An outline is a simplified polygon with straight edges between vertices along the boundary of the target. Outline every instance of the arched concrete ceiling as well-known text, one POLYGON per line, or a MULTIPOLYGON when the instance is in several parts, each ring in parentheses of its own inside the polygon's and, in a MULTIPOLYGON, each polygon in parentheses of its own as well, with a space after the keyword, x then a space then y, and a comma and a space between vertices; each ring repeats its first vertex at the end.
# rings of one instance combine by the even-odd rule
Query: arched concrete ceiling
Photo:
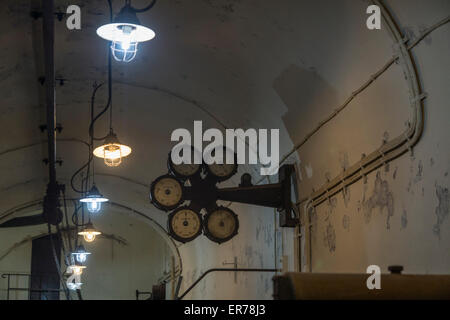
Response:
MULTIPOLYGON (((129 64, 113 63, 114 127, 121 140, 133 148, 133 154, 118 168, 107 168, 96 158, 97 183, 103 193, 114 201, 149 215, 162 226, 166 224, 166 214, 154 208, 148 201, 148 186, 153 179, 166 172, 166 159, 171 146, 170 135, 175 128, 192 128, 193 120, 204 120, 204 127, 228 128, 280 128, 280 155, 287 153, 291 148, 384 65, 397 51, 386 30, 370 31, 365 27, 367 0, 281 0, 273 1, 251 0, 160 0, 152 10, 139 16, 141 22, 156 31, 157 38, 140 46, 136 60, 129 64)), ((44 91, 37 79, 44 75, 41 20, 31 20, 29 11, 39 6, 40 0, 3 0, 0 12, 0 135, 0 214, 13 207, 44 197, 47 180, 47 168, 42 161, 46 156, 46 135, 37 128, 45 122, 44 91)), ((96 28, 108 20, 107 0, 55 0, 62 10, 69 4, 79 4, 82 9, 82 31, 68 31, 64 22, 56 22, 56 75, 68 81, 56 90, 57 120, 65 129, 58 135, 57 154, 64 162, 57 170, 58 180, 68 186, 71 175, 87 160, 87 148, 83 143, 66 140, 88 140, 89 110, 92 85, 107 80, 107 43, 95 34, 96 28)), ((306 196, 325 181, 327 172, 333 176, 360 159, 362 152, 371 152, 380 146, 386 132, 393 138, 402 133, 410 115, 410 97, 401 64, 394 64, 325 129, 299 154, 304 165, 314 163, 314 179, 303 180, 302 191, 306 196)), ((183 246, 182 254, 185 279, 195 280, 196 273, 234 258, 262 267, 277 265, 279 242, 272 210, 238 205, 242 232, 236 238, 220 247, 204 238, 183 246)), ((435 111, 444 109, 446 99, 440 75, 442 56, 445 52, 445 34, 441 31, 427 37, 414 51, 425 88, 435 100, 427 125, 447 129, 448 118, 435 111)), ((449 0, 397 0, 385 1, 406 35, 413 39, 423 30, 449 14, 449 0)), ((367 236, 355 237, 351 234, 348 247, 354 248, 355 239, 360 239, 360 255, 352 252, 342 258, 342 268, 325 270, 353 270, 365 263, 367 236)), ((245 296, 249 290, 268 293, 268 278, 255 280, 255 285, 230 286, 212 297, 235 297, 236 291, 245 296)), ((394 237, 385 237, 387 243, 410 245, 417 238, 415 233, 401 241, 394 237)), ((104 87, 98 94, 96 112, 100 112, 107 100, 104 87)), ((96 127, 97 135, 105 135, 108 117, 103 117, 96 127)), ((376 252, 386 253, 376 237, 384 237, 377 230, 373 247, 376 252)), ((144 7, 150 0, 132 0, 135 7, 144 7)), ((124 1, 114 0, 114 11, 118 12, 124 1)), ((435 261, 429 246, 423 252, 431 252, 424 261, 435 261)), ((221 289, 233 280, 220 282, 221 289)), ((413 258, 418 259, 417 252, 410 251, 413 258)), ((358 227, 358 232, 364 233, 367 229, 358 227)), ((442 262, 438 268, 449 269, 442 262)), ((240 180, 236 175, 233 184, 240 180)))
MULTIPOLYGON (((295 140, 299 138, 317 121, 335 107, 334 103, 341 101, 392 55, 391 43, 384 32, 370 32, 365 27, 367 1, 300 1, 218 0, 190 1, 171 0, 161 1, 150 11, 139 15, 141 22, 155 30, 157 35, 155 39, 140 46, 137 58, 130 64, 113 63, 114 127, 121 140, 133 148, 133 153, 119 168, 109 169, 95 159, 99 179, 108 184, 108 191, 127 198, 129 193, 139 194, 142 206, 149 208, 146 186, 155 178, 166 171, 166 158, 171 146, 170 135, 175 128, 192 128, 194 120, 204 120, 204 127, 255 128, 280 128, 281 150, 287 151, 295 140), (316 108, 313 118, 302 119, 302 108, 316 108), (353 78, 342 81, 342 73, 351 73, 353 78), (114 174, 129 180, 117 179, 114 174)), ((46 157, 45 136, 38 128, 45 120, 44 90, 37 79, 43 75, 42 30, 41 21, 29 18, 29 11, 40 4, 35 0, 6 0, 0 13, 0 43, 8 44, 0 47, 0 94, 2 101, 0 108, 0 135, 2 139, 0 155, 2 210, 43 196, 47 179, 47 169, 41 160, 46 157)), ((65 128, 58 138, 88 140, 89 106, 93 83, 106 81, 107 43, 95 34, 96 28, 108 20, 107 0, 83 1, 71 1, 82 7, 82 31, 68 30, 64 22, 56 22, 56 75, 67 80, 64 86, 56 86, 57 120, 65 128)), ((87 156, 87 148, 80 142, 58 142, 57 154, 65 163, 57 168, 59 181, 67 183, 73 172, 82 165, 87 156)), ((106 102, 106 91, 100 90, 95 111, 100 111, 106 102)), ((100 135, 106 133, 107 116, 99 120, 95 130, 100 135)), ((134 7, 144 7, 149 1, 134 0, 134 7)), ((115 13, 123 6, 123 1, 114 1, 115 13)), ((68 1, 56 1, 56 5, 65 10, 68 1)), ((407 96, 403 92, 391 97, 400 100, 407 96)), ((400 70, 393 70, 399 74, 398 81, 403 88, 400 70)), ((396 112, 405 113, 400 107, 396 112)))

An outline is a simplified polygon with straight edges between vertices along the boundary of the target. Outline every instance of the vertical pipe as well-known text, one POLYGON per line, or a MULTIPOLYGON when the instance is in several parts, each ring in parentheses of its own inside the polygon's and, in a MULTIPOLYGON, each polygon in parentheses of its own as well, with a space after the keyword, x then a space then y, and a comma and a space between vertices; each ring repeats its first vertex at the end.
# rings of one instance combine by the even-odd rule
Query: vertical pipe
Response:
POLYGON ((175 257, 173 256, 171 256, 171 296, 172 300, 175 300, 175 265, 175 257))
MULTIPOLYGON (((274 268, 276 269, 278 268, 277 247, 277 211, 278 210, 274 209, 274 268)), ((276 270, 275 275, 277 275, 277 271, 276 270)))
POLYGON ((56 170, 55 166, 56 162, 56 139, 55 134, 56 116, 55 93, 55 79, 54 56, 54 0, 42 0, 43 12, 43 32, 44 44, 45 66, 46 99, 47 119, 48 147, 49 175, 49 186, 56 186, 56 170))
POLYGON ((8 273, 7 286, 7 300, 9 300, 10 294, 10 276, 8 273))
MULTIPOLYGON (((56 122, 55 83, 54 48, 55 36, 54 13, 54 0, 42 0, 43 22, 44 57, 45 69, 46 99, 47 123, 48 145, 49 177, 49 181, 46 198, 47 204, 44 203, 44 216, 46 217, 53 255, 60 280, 65 292, 67 300, 70 300, 70 295, 63 279, 61 272, 60 262, 57 257, 55 246, 52 239, 51 224, 58 225, 63 217, 59 217, 58 201, 59 191, 56 179, 56 136, 55 132, 56 122)), ((57 241, 62 245, 60 236, 57 241)))

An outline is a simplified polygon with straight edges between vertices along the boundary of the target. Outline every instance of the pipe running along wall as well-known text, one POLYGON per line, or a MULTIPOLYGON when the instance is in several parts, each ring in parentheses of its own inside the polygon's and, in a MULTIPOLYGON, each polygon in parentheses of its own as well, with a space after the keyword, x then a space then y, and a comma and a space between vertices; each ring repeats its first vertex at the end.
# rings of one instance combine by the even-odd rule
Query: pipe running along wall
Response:
MULTIPOLYGON (((338 113, 358 94, 366 88, 395 62, 399 60, 404 72, 405 78, 410 89, 412 114, 412 118, 408 124, 408 128, 399 136, 385 143, 379 148, 350 167, 341 174, 324 185, 318 190, 312 194, 309 198, 300 200, 296 205, 299 205, 306 202, 304 213, 308 220, 308 224, 306 228, 308 239, 305 243, 308 254, 309 266, 309 271, 312 272, 312 260, 311 229, 312 225, 310 212, 309 208, 314 208, 341 191, 345 192, 345 188, 382 166, 408 152, 413 153, 412 148, 417 144, 421 137, 423 131, 424 121, 424 112, 423 99, 427 96, 422 91, 414 61, 410 50, 422 40, 427 35, 437 28, 449 22, 449 17, 442 20, 423 32, 422 35, 411 44, 406 46, 408 40, 403 37, 399 28, 393 19, 391 14, 381 1, 377 0, 373 0, 372 3, 380 6, 383 21, 388 30, 389 34, 397 45, 399 53, 395 56, 379 71, 370 78, 364 85, 354 92, 344 105, 338 109, 326 120, 319 127, 333 118, 338 113)), ((309 136, 302 143, 306 142, 309 136)), ((304 144, 300 144, 297 149, 304 144)))
MULTIPOLYGON (((307 202, 309 206, 316 206, 373 171, 405 153, 412 150, 414 146, 420 139, 423 128, 423 105, 422 100, 426 97, 421 91, 416 72, 409 50, 414 46, 407 47, 398 29, 389 14, 379 1, 375 1, 382 9, 382 16, 392 36, 396 42, 400 51, 399 55, 392 58, 381 70, 371 77, 371 79, 359 89, 352 94, 351 99, 362 91, 397 60, 401 59, 408 84, 413 94, 412 99, 412 105, 413 111, 412 118, 407 129, 399 136, 385 144, 347 169, 347 170, 324 185, 318 190, 311 194, 309 198, 303 198, 296 204, 301 204, 307 202)), ((333 116, 340 111, 336 110, 333 116)), ((440 21, 439 25, 443 24, 440 21)))
POLYGON ((423 129, 424 114, 422 100, 427 97, 421 90, 415 66, 410 50, 422 40, 429 33, 439 27, 449 22, 450 18, 447 17, 425 31, 421 37, 408 46, 406 45, 407 39, 403 38, 398 27, 384 5, 380 1, 374 0, 373 2, 380 6, 383 19, 392 37, 397 45, 399 50, 399 54, 393 57, 380 71, 375 74, 362 86, 352 94, 350 98, 327 119, 321 122, 316 130, 307 135, 305 139, 299 144, 289 154, 284 157, 280 163, 284 162, 288 156, 300 148, 314 133, 346 107, 351 100, 366 88, 399 59, 401 62, 411 94, 412 108, 412 118, 409 123, 408 128, 399 136, 385 143, 379 148, 350 167, 338 176, 325 184, 318 190, 311 194, 309 198, 304 198, 299 201, 297 205, 307 202, 307 207, 311 206, 315 207, 360 179, 375 170, 407 152, 413 152, 412 148, 417 144, 421 137, 423 129))

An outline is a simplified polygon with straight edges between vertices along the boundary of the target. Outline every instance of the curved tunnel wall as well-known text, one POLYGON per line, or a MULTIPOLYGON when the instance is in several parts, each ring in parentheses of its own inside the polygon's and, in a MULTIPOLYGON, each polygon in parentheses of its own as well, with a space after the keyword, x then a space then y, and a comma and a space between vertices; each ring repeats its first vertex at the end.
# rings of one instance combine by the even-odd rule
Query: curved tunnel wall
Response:
MULTIPOLYGON (((170 132, 177 128, 192 128, 193 120, 204 120, 204 127, 257 128, 280 128, 280 155, 287 154, 298 141, 397 52, 386 30, 370 31, 364 28, 366 1, 286 1, 281 2, 237 1, 229 11, 219 3, 160 2, 159 8, 141 19, 165 33, 143 48, 135 63, 126 66, 114 65, 115 128, 121 140, 133 146, 133 154, 117 171, 106 168, 97 160, 98 183, 109 197, 150 215, 164 227, 166 223, 165 214, 149 205, 147 185, 156 177, 166 172, 166 158, 170 148, 170 132), (122 176, 129 180, 112 178, 108 175, 122 176)), ((340 193, 315 209, 312 233, 312 270, 319 272, 364 272, 368 264, 379 264, 385 271, 388 264, 403 264, 407 273, 442 273, 449 266, 448 245, 448 181, 449 153, 446 143, 448 123, 448 96, 445 85, 449 78, 440 69, 448 54, 448 24, 427 37, 413 51, 423 89, 427 92, 425 128, 422 139, 414 149, 414 158, 405 155, 367 177, 367 183, 359 182, 350 187, 345 199, 340 193)), ((297 164, 300 179, 299 198, 307 196, 341 171, 381 145, 384 138, 394 137, 403 132, 410 113, 410 97, 401 66, 395 64, 350 104, 348 108, 325 127, 286 161, 297 164)), ((27 18, 30 2, 7 1, 7 6, 0 27, 13 23, 17 29, 0 36, 15 45, 4 49, 5 68, 0 69, 1 92, 3 97, 0 134, 10 138, 3 143, 0 151, 45 140, 37 129, 44 115, 40 85, 36 80, 42 70, 39 42, 39 25, 27 18), (28 95, 12 94, 11 87, 21 87, 28 95), (28 35, 19 42, 11 41, 22 33, 28 35)), ((241 229, 239 235, 228 243, 218 246, 203 238, 179 247, 183 263, 183 280, 181 292, 205 270, 237 259, 239 267, 253 267, 295 269, 298 261, 294 230, 277 229, 273 210, 250 206, 232 205, 240 217, 241 229)), ((106 19, 104 3, 84 1, 86 15, 83 32, 75 33, 59 28, 57 33, 58 53, 56 64, 59 73, 70 80, 66 85, 57 88, 58 120, 65 126, 60 138, 86 139, 89 113, 88 105, 93 81, 105 76, 106 50, 95 34, 95 27, 101 19, 106 19), (105 53, 93 56, 92 51, 105 53)), ((0 207, 4 210, 43 196, 46 185, 45 148, 36 147, 3 155, 0 159, 2 197, 0 207)), ((241 274, 236 277, 232 273, 210 275, 187 298, 271 298, 271 274, 241 274)), ((425 28, 443 18, 449 7, 446 1, 403 1, 388 1, 388 5, 404 34, 414 39, 425 28)), ((79 144, 59 143, 58 154, 65 162, 58 170, 58 180, 66 181, 85 159, 85 147, 79 144)), ((255 168, 242 167, 230 184, 238 185, 240 174, 249 170, 258 182, 255 168)), ((302 269, 308 270, 307 246, 302 242, 302 269)), ((99 110, 106 101, 106 94, 101 90, 97 101, 99 110)), ((106 121, 101 121, 96 129, 100 133, 106 131, 106 121)))
MULTIPOLYGON (((172 257, 178 260, 166 238, 155 230, 161 226, 133 214, 116 205, 107 205, 102 213, 92 218, 95 225, 103 234, 95 242, 84 244, 87 251, 92 253, 87 262, 87 268, 80 278, 83 283, 82 299, 94 300, 96 299, 131 300, 136 299, 135 290, 147 292, 171 271, 172 265, 172 257)), ((31 260, 32 239, 47 235, 47 225, 26 227, 11 229, 2 229, 2 242, 0 248, 0 273, 9 273, 30 274, 31 260)), ((11 277, 10 286, 14 288, 28 288, 28 282, 27 277, 11 277)), ((27 292, 14 290, 9 293, 9 299, 27 299, 27 292)), ((7 278, 0 278, 0 285, 1 299, 6 299, 7 278)), ((65 239, 65 249, 69 251, 69 247, 65 239)), ((23 213, 30 214, 31 212, 24 210, 23 213)), ((61 259, 61 266, 65 265, 61 259)), ((65 295, 61 294, 62 300, 65 295)))

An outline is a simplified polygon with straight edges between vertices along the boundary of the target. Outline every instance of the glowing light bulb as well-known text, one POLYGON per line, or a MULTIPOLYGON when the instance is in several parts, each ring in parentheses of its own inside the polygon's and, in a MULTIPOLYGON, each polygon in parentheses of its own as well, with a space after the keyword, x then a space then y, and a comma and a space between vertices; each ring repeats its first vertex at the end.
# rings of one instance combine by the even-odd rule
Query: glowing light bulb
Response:
POLYGON ((73 282, 69 282, 68 284, 67 282, 67 288, 70 290, 77 290, 81 288, 82 284, 83 283, 78 282, 74 283, 73 282))
POLYGON ((77 275, 81 275, 83 271, 83 269, 79 267, 75 267, 74 269, 73 267, 73 273, 77 275))
POLYGON ((75 276, 76 275, 80 275, 82 274, 84 269, 87 267, 83 266, 77 265, 72 265, 70 266, 69 267, 69 268, 75 276))
POLYGON ((87 203, 87 207, 88 211, 92 213, 96 213, 100 211, 101 209, 101 202, 95 201, 95 200, 91 202, 89 202, 87 203))
POLYGON ((85 203, 86 203, 87 208, 90 213, 98 213, 101 209, 103 201, 104 202, 110 201, 109 200, 103 197, 98 190, 95 185, 94 185, 84 198, 80 199, 80 202, 85 203))
POLYGON ((92 232, 86 232, 88 233, 84 234, 84 240, 88 242, 93 242, 95 240, 96 236, 96 234, 92 232))
POLYGON ((76 261, 80 263, 84 263, 87 259, 88 255, 90 255, 90 252, 87 252, 82 244, 81 246, 78 246, 75 252, 72 252, 72 256, 75 257, 76 261))
POLYGON ((122 49, 127 50, 130 48, 131 42, 132 41, 127 40, 129 41, 124 40, 121 44, 122 49))
POLYGON ((102 233, 94 229, 92 223, 89 223, 83 231, 78 232, 78 234, 83 236, 84 240, 87 242, 92 242, 95 240, 96 236, 101 234, 102 233))
POLYGON ((77 260, 78 262, 83 263, 85 262, 87 258, 87 254, 83 253, 81 253, 77 255, 77 260))
POLYGON ((132 42, 135 42, 132 40, 133 36, 133 28, 130 26, 127 25, 122 27, 122 33, 118 40, 121 44, 122 49, 127 51, 128 49, 129 51, 132 42))
POLYGON ((122 162, 122 155, 120 146, 113 144, 104 147, 104 161, 107 166, 114 167, 119 166, 122 162))
POLYGON ((95 149, 94 149, 93 153, 96 157, 103 158, 106 165, 110 167, 117 167, 122 163, 122 159, 130 155, 132 151, 130 147, 127 146, 120 143, 116 135, 112 131, 105 140, 103 144, 95 149))

